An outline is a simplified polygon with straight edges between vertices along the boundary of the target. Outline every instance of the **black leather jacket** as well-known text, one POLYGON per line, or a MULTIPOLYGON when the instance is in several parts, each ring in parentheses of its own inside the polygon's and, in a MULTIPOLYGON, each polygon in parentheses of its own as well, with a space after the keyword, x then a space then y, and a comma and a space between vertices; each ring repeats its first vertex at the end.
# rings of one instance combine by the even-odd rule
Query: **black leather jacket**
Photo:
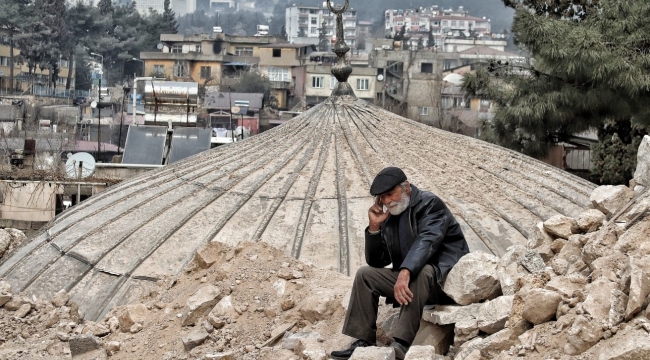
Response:
POLYGON ((366 227, 365 234, 365 250, 366 262, 373 267, 384 267, 392 263, 394 270, 409 269, 412 274, 417 274, 427 264, 431 264, 436 270, 436 280, 442 289, 447 275, 460 258, 469 252, 469 248, 462 232, 460 226, 442 200, 430 192, 420 190, 412 184, 409 208, 407 210, 411 227, 410 248, 407 254, 402 255, 400 249, 397 221, 390 221, 391 216, 381 224, 381 233, 372 236, 366 227))

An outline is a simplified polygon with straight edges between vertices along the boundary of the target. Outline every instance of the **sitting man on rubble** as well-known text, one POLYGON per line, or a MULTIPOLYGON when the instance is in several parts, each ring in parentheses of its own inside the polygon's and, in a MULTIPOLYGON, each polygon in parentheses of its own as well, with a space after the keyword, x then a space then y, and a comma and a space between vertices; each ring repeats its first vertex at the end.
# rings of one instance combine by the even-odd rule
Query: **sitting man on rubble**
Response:
POLYGON ((397 359, 403 359, 416 336, 425 305, 454 303, 442 290, 447 274, 460 258, 470 251, 459 224, 440 198, 429 192, 420 190, 408 182, 405 173, 397 167, 388 167, 379 172, 371 185, 370 192, 375 198, 375 202, 368 211, 369 225, 365 232, 365 254, 368 265, 357 269, 342 333, 357 339, 348 349, 332 352, 331 357, 335 359, 349 359, 357 347, 376 346, 376 325, 379 297, 383 296, 396 307, 401 306, 391 345, 394 349, 397 359), (392 268, 385 267, 392 263, 392 268))

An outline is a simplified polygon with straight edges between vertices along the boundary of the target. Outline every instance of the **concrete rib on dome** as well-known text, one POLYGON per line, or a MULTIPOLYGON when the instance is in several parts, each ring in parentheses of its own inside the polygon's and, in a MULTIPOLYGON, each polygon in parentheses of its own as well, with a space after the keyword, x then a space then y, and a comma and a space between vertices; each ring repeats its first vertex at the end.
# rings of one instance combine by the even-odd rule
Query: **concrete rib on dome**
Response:
POLYGON ((369 193, 370 183, 378 171, 387 166, 400 166, 415 186, 434 192, 445 201, 461 225, 472 251, 479 250, 500 255, 512 244, 524 245, 538 222, 558 214, 575 217, 590 204, 589 196, 595 185, 529 157, 485 142, 433 128, 398 116, 354 97, 348 84, 339 84, 330 98, 283 125, 246 140, 217 148, 124 182, 94 196, 57 217, 39 234, 0 264, 0 276, 11 283, 14 290, 46 298, 65 288, 88 320, 99 319, 113 307, 139 298, 153 287, 156 280, 178 274, 190 261, 198 248, 212 240, 232 245, 248 241, 262 241, 284 250, 296 258, 323 268, 352 274, 364 263, 364 230, 367 225, 367 210, 373 200, 369 193))

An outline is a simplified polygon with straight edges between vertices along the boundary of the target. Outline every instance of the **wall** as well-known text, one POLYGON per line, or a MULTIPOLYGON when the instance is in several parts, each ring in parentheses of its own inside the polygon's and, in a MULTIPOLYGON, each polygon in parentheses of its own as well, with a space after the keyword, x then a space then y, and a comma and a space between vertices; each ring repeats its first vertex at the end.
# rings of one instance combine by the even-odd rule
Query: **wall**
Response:
POLYGON ((63 185, 50 185, 46 182, 31 182, 19 183, 0 183, 0 189, 2 197, 2 204, 0 204, 0 217, 3 219, 25 221, 49 221, 55 217, 56 198, 56 193, 63 193, 63 185))
POLYGON ((158 59, 153 60, 145 60, 144 72, 144 76, 150 76, 154 71, 154 65, 164 65, 164 73, 165 77, 171 78, 173 73, 174 60, 158 59))
POLYGON ((260 65, 261 63, 265 66, 286 67, 293 66, 299 66, 301 65, 299 57, 297 56, 297 52, 301 49, 297 48, 282 48, 276 50, 281 50, 281 57, 273 57, 273 48, 259 48, 260 65))

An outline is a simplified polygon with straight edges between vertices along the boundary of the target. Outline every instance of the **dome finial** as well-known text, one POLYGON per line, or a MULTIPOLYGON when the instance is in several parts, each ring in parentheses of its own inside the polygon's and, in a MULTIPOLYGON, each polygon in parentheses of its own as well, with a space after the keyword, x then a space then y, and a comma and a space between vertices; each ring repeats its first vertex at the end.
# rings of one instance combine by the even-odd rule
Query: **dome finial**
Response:
POLYGON ((343 19, 343 13, 346 12, 349 6, 349 0, 345 0, 344 6, 340 9, 334 9, 331 3, 331 0, 327 0, 327 6, 330 11, 336 15, 337 21, 336 42, 332 51, 337 55, 338 59, 337 63, 332 67, 331 72, 336 78, 339 83, 336 86, 336 87, 332 93, 334 95, 355 95, 351 87, 347 82, 348 78, 352 71, 352 67, 345 63, 345 55, 350 49, 344 40, 343 19))

